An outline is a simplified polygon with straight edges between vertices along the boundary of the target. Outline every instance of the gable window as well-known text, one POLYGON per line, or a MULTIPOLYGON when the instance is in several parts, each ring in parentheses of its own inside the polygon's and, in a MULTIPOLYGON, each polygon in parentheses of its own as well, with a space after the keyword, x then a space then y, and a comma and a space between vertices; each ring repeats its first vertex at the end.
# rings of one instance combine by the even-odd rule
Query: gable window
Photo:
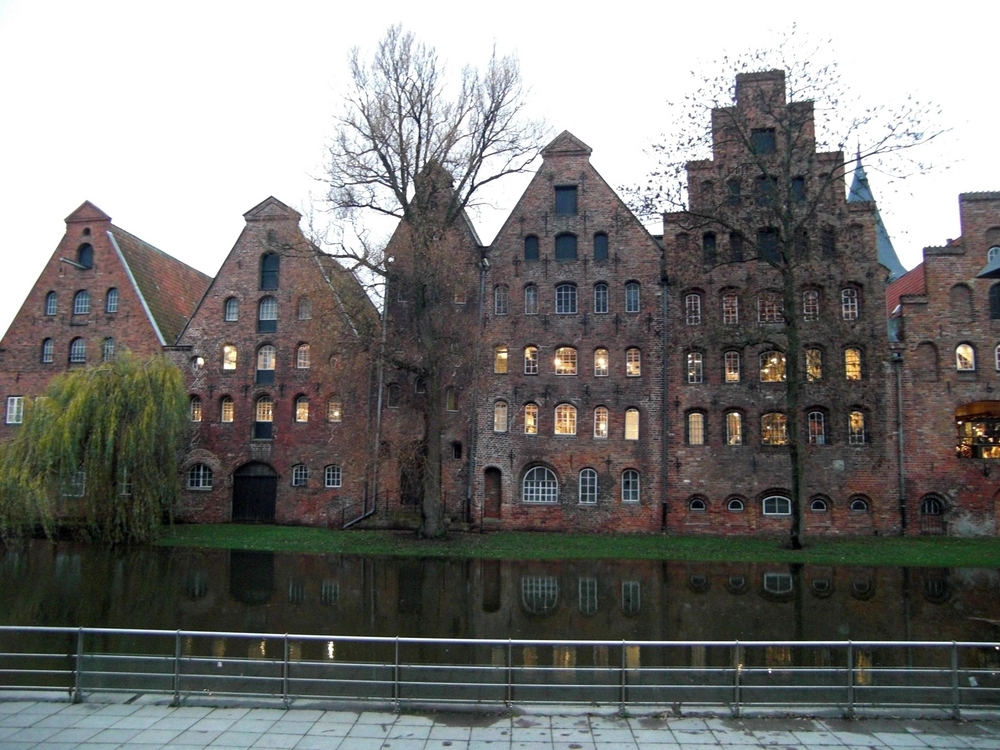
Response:
POLYGON ((21 424, 23 421, 24 407, 24 396, 11 396, 7 398, 6 424, 21 424))
POLYGON ((69 362, 73 364, 86 363, 86 344, 84 338, 76 338, 71 341, 69 353, 69 362))
POLYGON ((187 476, 186 487, 190 490, 211 490, 213 487, 213 473, 212 469, 204 464, 196 464, 188 469, 187 476))
POLYGON ((526 503, 553 503, 558 502, 558 484, 554 473, 546 467, 536 466, 528 471, 525 475, 522 484, 522 501, 526 503))
POLYGON ((686 355, 687 361, 687 384, 699 384, 703 382, 703 354, 700 352, 690 352, 686 355))
POLYGON ((608 238, 607 234, 601 233, 594 234, 593 251, 593 260, 598 261, 604 261, 608 259, 609 255, 608 238))
POLYGON ((844 288, 841 293, 842 319, 846 321, 856 320, 859 316, 859 298, 858 291, 853 288, 844 288))
POLYGON ((113 337, 106 337, 102 343, 102 361, 107 362, 113 360, 115 355, 115 341, 113 337))
POLYGON ((559 262, 577 260, 577 238, 574 234, 565 233, 555 236, 555 260, 559 262))
POLYGON ((257 399, 255 407, 254 439, 271 440, 273 435, 273 402, 271 398, 265 395, 257 399))
POLYGON ((577 287, 572 284, 561 284, 556 287, 556 314, 575 314, 577 311, 577 287))
POLYGON ((41 362, 47 364, 54 362, 54 341, 50 338, 48 338, 43 341, 41 355, 41 362))
POLYGON ((74 298, 73 313, 75 315, 89 314, 90 310, 90 301, 89 294, 86 290, 82 290, 77 292, 74 298))
POLYGON ((765 155, 775 153, 776 149, 775 128, 756 128, 751 131, 750 144, 752 153, 756 155, 765 155))
POLYGON ((573 185, 571 186, 555 186, 554 190, 555 194, 555 215, 573 215, 577 214, 577 186, 573 185))
POLYGON ((232 423, 234 420, 234 402, 232 398, 228 396, 224 396, 221 400, 220 405, 220 421, 223 423, 232 423))
POLYGON ((638 283, 634 282, 628 282, 625 287, 625 313, 640 313, 640 287, 638 283))
POLYGON ((274 374, 276 358, 276 351, 274 346, 270 345, 264 345, 257 351, 257 362, 255 383, 260 384, 270 384, 274 382, 274 374))
POLYGON ((810 348, 805 350, 806 377, 808 382, 816 382, 822 380, 822 350, 814 348, 810 348))
POLYGON ((502 285, 496 287, 494 290, 494 312, 496 316, 508 315, 508 287, 502 285))
POLYGON ((852 445, 864 445, 867 441, 865 423, 865 416, 863 412, 859 410, 851 410, 848 416, 848 442, 852 445))
POLYGON ((860 349, 854 348, 848 348, 844 350, 844 358, 845 378, 848 380, 862 380, 862 361, 860 349))
POLYGON ((278 311, 276 298, 268 296, 261 299, 259 303, 258 324, 257 328, 258 332, 275 332, 277 328, 278 311))
POLYGON ((732 411, 726 414, 726 444, 731 446, 743 444, 743 423, 741 412, 732 411))
POLYGON ((261 256, 260 265, 260 284, 259 288, 262 290, 277 290, 279 287, 279 278, 280 258, 278 254, 274 253, 267 253, 261 256))
POLYGON ((777 412, 762 414, 761 423, 762 444, 767 445, 786 445, 788 442, 787 423, 787 419, 784 414, 777 412))
POLYGON ((687 417, 686 434, 687 439, 686 441, 688 445, 697 446, 705 445, 705 414, 701 412, 690 412, 687 417))
POLYGON ((768 292, 757 299, 758 315, 758 323, 779 323, 783 322, 783 306, 781 298, 776 292, 768 292))
POLYGON ((956 363, 956 369, 959 371, 975 371, 976 367, 975 362, 975 352, 972 346, 968 344, 961 344, 955 349, 956 363))
POLYGON ((596 471, 590 468, 586 468, 580 471, 579 478, 579 502, 582 504, 596 504, 598 496, 598 476, 596 471))
POLYGON ((238 320, 238 299, 231 297, 226 299, 224 306, 224 320, 227 322, 233 322, 238 320))
POLYGON ((609 312, 609 290, 607 284, 599 283, 594 286, 594 314, 605 314, 609 312))
POLYGON ((296 398, 295 403, 295 421, 298 423, 307 423, 309 420, 309 398, 303 395, 296 398))
POLYGON ((236 370, 238 353, 236 345, 226 344, 223 347, 223 355, 222 370, 236 370))
POLYGON ((815 445, 822 445, 826 443, 826 433, 825 416, 823 412, 819 411, 812 411, 807 414, 808 442, 815 445))
POLYGON ((763 514, 767 516, 786 516, 791 514, 791 502, 789 498, 781 496, 771 496, 764 498, 762 502, 763 514))
POLYGON ((569 404, 561 404, 556 407, 555 412, 555 434, 559 435, 576 436, 576 423, 577 411, 575 407, 569 404))
POLYGON ((723 295, 722 301, 723 315, 723 324, 739 324, 739 308, 738 295, 734 293, 728 293, 723 295))
POLYGON ((626 377, 637 377, 641 376, 641 351, 637 348, 630 348, 626 350, 626 377))
POLYGON ((450 386, 446 391, 446 411, 453 412, 458 412, 458 393, 456 389, 450 386))
POLYGON ((340 466, 336 465, 327 465, 324 470, 324 484, 325 488, 340 488, 342 485, 342 470, 340 466))
POLYGON ((608 350, 603 348, 599 348, 595 350, 594 359, 594 377, 605 377, 609 375, 609 357, 608 350))
POLYGON ((109 314, 118 313, 119 293, 117 288, 111 288, 106 292, 105 308, 105 312, 109 314))
POLYGON ((497 346, 494 350, 494 374, 506 374, 508 370, 508 350, 506 346, 497 346))
POLYGON ((308 469, 304 464, 298 464, 292 467, 292 474, 291 485, 294 487, 304 487, 308 485, 308 478, 309 474, 308 469))
POLYGON ((84 269, 91 269, 93 266, 93 247, 88 243, 84 243, 79 247, 77 252, 78 254, 77 263, 84 269))
POLYGON ((302 344, 298 346, 296 353, 296 369, 310 369, 310 344, 302 344))
POLYGON ((692 293, 685 296, 685 319, 686 325, 692 326, 701 324, 701 295, 696 293, 692 293))
POLYGON ((703 261, 708 264, 713 265, 715 264, 717 255, 717 246, 716 235, 713 233, 707 233, 703 235, 702 251, 703 249, 703 261))
POLYGON ((189 417, 191 422, 202 422, 202 402, 199 396, 191 396, 189 403, 189 417))
POLYGON ((577 375, 577 349, 570 347, 561 347, 556 349, 554 363, 554 370, 557 375, 577 375))
POLYGON ((820 296, 818 290, 810 289, 804 291, 802 295, 803 319, 806 321, 814 321, 819 318, 820 296))
POLYGON ((538 405, 531 403, 525 405, 524 410, 524 433, 527 435, 536 435, 538 432, 538 405))
POLYGON ((538 375, 538 348, 534 346, 527 346, 524 351, 524 374, 529 375, 538 375))
POLYGON ((539 260, 539 240, 537 236, 531 235, 524 238, 524 260, 528 262, 539 260))
POLYGON ((524 289, 524 314, 529 315, 534 315, 538 314, 538 288, 533 284, 528 284, 524 289))
POLYGON ((312 312, 313 308, 311 299, 304 297, 299 300, 297 311, 297 318, 300 320, 310 320, 312 317, 312 312))
POLYGON ((327 420, 332 423, 339 423, 342 421, 344 412, 343 403, 337 400, 331 400, 328 402, 327 415, 327 420))
POLYGON ((739 383, 741 379, 741 356, 739 351, 728 351, 724 353, 724 361, 725 383, 739 383))
POLYGON ((45 316, 53 316, 57 314, 57 293, 53 291, 46 294, 45 305, 45 316))
POLYGON ((638 503, 640 500, 640 476, 638 471, 630 469, 626 469, 622 474, 622 502, 629 503, 638 503))
POLYGON ((626 410, 625 415, 625 431, 624 436, 625 440, 639 440, 639 419, 640 417, 638 409, 631 408, 626 410))
POLYGON ((785 355, 781 352, 772 350, 761 353, 759 360, 759 377, 761 382, 784 382, 786 378, 786 364, 785 355))
POLYGON ((499 433, 506 433, 508 430, 508 406, 506 402, 501 400, 495 402, 494 406, 493 427, 494 432, 499 433))
POLYGON ((600 406, 595 408, 594 415, 594 438, 601 439, 607 438, 609 433, 609 411, 606 407, 600 406))

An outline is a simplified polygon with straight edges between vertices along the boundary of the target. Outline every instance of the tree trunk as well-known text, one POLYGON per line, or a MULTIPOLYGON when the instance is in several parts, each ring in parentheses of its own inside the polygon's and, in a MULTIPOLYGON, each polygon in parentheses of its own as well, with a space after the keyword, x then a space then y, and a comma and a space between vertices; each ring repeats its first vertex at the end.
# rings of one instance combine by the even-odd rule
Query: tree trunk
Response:
POLYGON ((783 269, 783 298, 786 340, 786 411, 788 431, 788 448, 791 474, 790 493, 791 510, 789 546, 797 551, 803 547, 801 498, 804 472, 804 459, 802 435, 802 421, 800 413, 801 372, 799 361, 801 350, 797 301, 796 276, 789 264, 794 248, 786 246, 784 250, 786 255, 783 269))

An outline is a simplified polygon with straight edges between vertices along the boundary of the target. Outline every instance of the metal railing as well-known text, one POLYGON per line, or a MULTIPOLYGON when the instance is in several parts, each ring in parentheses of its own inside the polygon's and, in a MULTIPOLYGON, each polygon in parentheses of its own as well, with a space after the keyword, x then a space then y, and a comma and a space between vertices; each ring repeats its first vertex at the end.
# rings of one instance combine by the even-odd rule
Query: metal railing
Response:
POLYGON ((370 703, 393 708, 470 704, 491 710, 544 705, 614 707, 623 713, 669 709, 676 713, 728 712, 735 716, 756 712, 831 713, 848 716, 933 710, 958 718, 966 710, 996 712, 1000 707, 1000 643, 861 641, 567 641, 510 639, 396 638, 206 631, 0 626, 0 691, 59 691, 75 702, 101 692, 163 694, 177 705, 194 698, 221 700, 234 697, 275 700, 287 706, 300 699, 330 703, 370 703))

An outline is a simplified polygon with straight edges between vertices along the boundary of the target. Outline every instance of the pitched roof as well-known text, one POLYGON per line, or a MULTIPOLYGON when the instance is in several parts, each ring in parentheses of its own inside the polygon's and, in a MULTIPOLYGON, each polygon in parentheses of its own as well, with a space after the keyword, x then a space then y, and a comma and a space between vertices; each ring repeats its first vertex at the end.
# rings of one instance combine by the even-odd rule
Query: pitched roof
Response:
POLYGON ((541 152, 544 158, 557 154, 562 155, 585 155, 589 156, 592 152, 591 148, 567 130, 565 130, 554 138, 541 152))
POLYGON ((894 317, 901 314, 900 305, 900 298, 905 295, 923 295, 926 291, 926 284, 923 262, 891 283, 886 287, 886 309, 888 317, 894 317))
MULTIPOLYGON (((876 205, 873 210, 876 223, 877 249, 877 257, 879 262, 890 271, 889 280, 893 281, 902 277, 906 272, 898 258, 876 205)), ((848 196, 848 202, 875 202, 859 153, 858 153, 852 182, 848 196)))

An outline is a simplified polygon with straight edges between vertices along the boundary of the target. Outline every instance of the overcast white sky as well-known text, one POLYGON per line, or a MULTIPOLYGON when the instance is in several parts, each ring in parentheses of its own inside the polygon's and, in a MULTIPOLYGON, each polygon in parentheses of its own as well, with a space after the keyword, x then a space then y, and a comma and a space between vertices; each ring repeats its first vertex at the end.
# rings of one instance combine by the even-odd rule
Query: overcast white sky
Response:
MULTIPOLYGON (((383 1, 377 3, 178 0, 161 4, 131 0, 0 0, 0 204, 9 288, 0 301, 0 330, 5 330, 64 232, 64 218, 86 199, 95 203, 123 228, 209 274, 215 273, 242 229, 242 214, 270 194, 303 211, 311 193, 320 193, 324 146, 345 82, 349 47, 373 47, 389 23, 400 22, 456 66, 484 63, 492 45, 519 56, 534 116, 546 119, 554 134, 567 128, 593 148, 592 162, 612 186, 640 182, 649 167, 642 151, 669 123, 668 105, 694 90, 692 72, 721 57, 766 45, 796 21, 799 35, 815 42, 829 38, 846 86, 871 105, 912 95, 943 106, 942 124, 951 129, 932 157, 946 167, 890 185, 870 170, 869 178, 903 265, 919 263, 921 248, 958 236, 957 194, 1000 188, 1000 150, 995 42, 1000 6, 933 6, 932 13, 894 3, 723 2, 562 4, 508 0, 498 3, 383 1)), ((514 180, 496 199, 499 208, 476 219, 481 238, 488 243, 527 182, 514 180)))

